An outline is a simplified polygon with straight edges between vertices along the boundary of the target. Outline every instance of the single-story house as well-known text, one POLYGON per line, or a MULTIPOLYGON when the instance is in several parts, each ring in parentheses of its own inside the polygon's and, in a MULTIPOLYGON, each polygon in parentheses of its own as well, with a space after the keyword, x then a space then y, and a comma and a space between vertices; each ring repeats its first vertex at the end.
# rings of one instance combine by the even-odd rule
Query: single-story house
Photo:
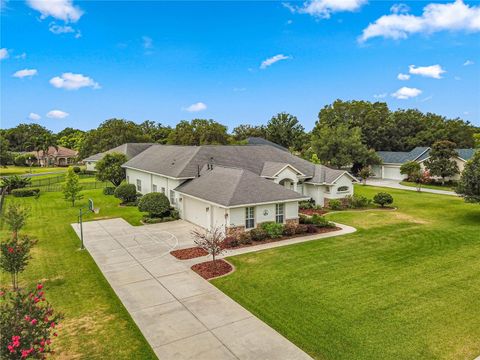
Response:
POLYGON ((125 154, 128 160, 129 160, 155 143, 126 143, 121 145, 104 152, 99 153, 92 155, 85 159, 83 161, 86 166, 86 170, 91 171, 95 171, 96 163, 101 159, 102 159, 105 154, 110 153, 118 153, 125 154))
POLYGON ((127 183, 135 184, 139 193, 161 192, 168 196, 172 205, 179 211, 181 218, 205 228, 219 227, 229 233, 253 229, 263 222, 274 221, 281 223, 298 222, 298 201, 313 199, 318 205, 326 205, 330 199, 341 199, 353 194, 354 177, 346 171, 333 169, 320 165, 313 164, 290 153, 269 145, 233 146, 212 145, 206 146, 181 146, 156 144, 150 146, 125 163, 127 183))
MULTIPOLYGON (((414 161, 419 162, 423 170, 425 167, 424 162, 429 159, 430 147, 417 147, 408 152, 377 151, 378 156, 382 159, 383 163, 382 165, 376 165, 372 167, 374 177, 384 179, 402 180, 407 177, 404 175, 400 174, 400 169, 401 165, 409 161, 414 161)), ((475 149, 456 149, 457 155, 454 159, 458 166, 460 174, 463 171, 465 162, 472 158, 475 152, 475 149)), ((449 180, 458 180, 460 176, 459 174, 449 180)))
POLYGON ((37 165, 45 167, 48 166, 54 166, 65 167, 75 163, 77 159, 78 153, 77 151, 61 146, 53 147, 55 146, 50 146, 46 155, 43 150, 29 152, 36 157, 36 161, 37 165))

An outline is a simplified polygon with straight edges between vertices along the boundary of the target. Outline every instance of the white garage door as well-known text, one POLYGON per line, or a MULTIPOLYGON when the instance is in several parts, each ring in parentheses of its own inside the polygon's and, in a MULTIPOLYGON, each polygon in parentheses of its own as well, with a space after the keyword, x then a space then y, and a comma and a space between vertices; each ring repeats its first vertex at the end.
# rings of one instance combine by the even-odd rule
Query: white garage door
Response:
POLYGON ((203 202, 186 196, 183 197, 184 214, 183 218, 186 220, 204 228, 209 228, 210 222, 210 217, 211 209, 207 213, 206 209, 210 207, 208 203, 203 202))
POLYGON ((387 179, 402 180, 403 180, 404 176, 400 174, 400 168, 398 167, 388 166, 384 166, 384 174, 383 178, 387 179))

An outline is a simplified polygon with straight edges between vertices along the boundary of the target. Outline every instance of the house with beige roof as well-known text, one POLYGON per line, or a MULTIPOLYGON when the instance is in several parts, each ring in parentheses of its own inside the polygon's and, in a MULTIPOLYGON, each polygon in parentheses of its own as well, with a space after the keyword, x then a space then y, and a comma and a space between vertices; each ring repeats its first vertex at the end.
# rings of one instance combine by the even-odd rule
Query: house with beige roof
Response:
POLYGON ((145 194, 152 192, 162 192, 169 198, 171 203, 179 212, 181 218, 207 229, 214 227, 225 228, 227 232, 249 230, 264 222, 274 221, 281 223, 298 222, 298 205, 300 201, 313 199, 318 205, 327 205, 330 199, 341 199, 353 194, 354 177, 347 172, 312 163, 271 145, 224 146, 220 145, 194 146, 156 145, 150 145, 122 165, 126 170, 127 183, 135 184, 138 192, 145 194))
POLYGON ((50 146, 47 152, 42 151, 44 150, 29 152, 33 154, 36 158, 37 165, 42 166, 56 166, 63 167, 71 165, 75 163, 77 159, 78 153, 77 151, 61 146, 50 146))

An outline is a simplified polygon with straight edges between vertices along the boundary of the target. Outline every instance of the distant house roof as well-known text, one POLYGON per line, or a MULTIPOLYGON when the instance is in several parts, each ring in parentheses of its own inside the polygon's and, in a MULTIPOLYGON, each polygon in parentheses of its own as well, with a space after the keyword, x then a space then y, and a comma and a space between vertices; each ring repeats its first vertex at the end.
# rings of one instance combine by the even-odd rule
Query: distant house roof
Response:
POLYGON ((289 200, 296 201, 308 198, 292 190, 290 190, 272 181, 263 178, 247 170, 213 165, 213 170, 203 170, 200 176, 177 187, 175 190, 181 193, 209 201, 213 203, 227 207, 272 202, 285 201, 289 200))
MULTIPOLYGON (((307 183, 322 184, 331 184, 337 179, 344 174, 349 172, 342 170, 331 169, 325 166, 321 165, 315 165, 313 178, 308 179, 307 183)), ((354 179, 350 174, 349 176, 354 179)))
MULTIPOLYGON (((379 151, 377 153, 384 163, 389 164, 402 164, 409 161, 416 161, 421 162, 427 159, 429 156, 431 148, 427 147, 417 147, 409 152, 401 152, 379 151)), ((467 161, 472 158, 476 150, 477 149, 455 149, 457 152, 460 159, 467 161)))
MULTIPOLYGON (((57 148, 50 146, 47 153, 48 156, 59 157, 76 157, 78 154, 78 152, 74 150, 61 146, 57 146, 57 148)), ((44 153, 42 149, 38 152, 38 156, 43 157, 44 157, 44 153)), ((35 155, 37 155, 37 151, 33 151, 29 153, 31 153, 35 155)))
POLYGON ((248 138, 247 139, 247 144, 250 145, 268 145, 273 146, 279 149, 284 151, 288 151, 288 149, 280 145, 273 142, 260 137, 250 137, 248 138))
POLYGON ((102 159, 105 154, 110 153, 120 153, 125 154, 128 160, 132 158, 145 150, 151 146, 155 143, 125 143, 110 150, 92 155, 83 160, 86 161, 98 161, 102 159))

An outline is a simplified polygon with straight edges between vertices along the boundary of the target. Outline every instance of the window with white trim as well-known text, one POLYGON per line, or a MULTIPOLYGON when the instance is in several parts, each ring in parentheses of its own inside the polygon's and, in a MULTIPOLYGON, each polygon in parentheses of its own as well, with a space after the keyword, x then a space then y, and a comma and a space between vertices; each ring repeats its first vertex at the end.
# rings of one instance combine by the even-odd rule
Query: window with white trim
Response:
POLYGON ((276 215, 275 219, 276 223, 283 223, 284 221, 284 203, 280 203, 275 205, 276 209, 276 215))
POLYGON ((170 190, 170 202, 172 205, 175 204, 175 192, 172 190, 170 190))
POLYGON ((157 192, 157 185, 155 184, 152 185, 152 190, 153 192, 157 192))
POLYGON ((255 227, 255 221, 254 216, 255 214, 254 207, 246 207, 245 210, 245 227, 246 229, 250 229, 255 227))
POLYGON ((166 191, 165 187, 161 187, 161 193, 165 194, 166 192, 166 191))
POLYGON ((141 192, 141 180, 139 179, 137 179, 136 182, 137 191, 141 192))
POLYGON ((339 192, 347 192, 349 191, 349 187, 347 186, 341 186, 336 190, 339 192))

